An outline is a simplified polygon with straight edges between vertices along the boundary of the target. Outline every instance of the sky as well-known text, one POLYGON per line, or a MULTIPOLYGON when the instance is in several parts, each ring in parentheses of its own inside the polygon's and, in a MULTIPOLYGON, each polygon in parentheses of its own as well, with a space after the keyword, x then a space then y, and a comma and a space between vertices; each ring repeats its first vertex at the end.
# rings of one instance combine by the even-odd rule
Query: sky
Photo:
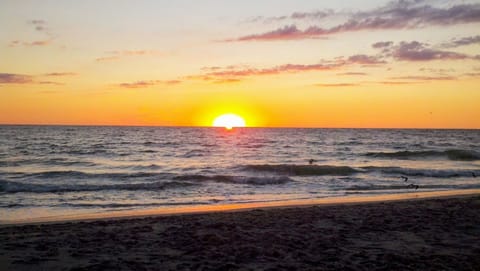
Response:
POLYGON ((383 1, 244 0, 240 1, 212 0, 192 1, 56 0, 1 0, 0 8, 0 124, 135 125, 182 126, 211 126, 215 117, 225 113, 234 113, 244 118, 247 126, 268 127, 384 128, 480 128, 480 1, 410 0, 383 1))

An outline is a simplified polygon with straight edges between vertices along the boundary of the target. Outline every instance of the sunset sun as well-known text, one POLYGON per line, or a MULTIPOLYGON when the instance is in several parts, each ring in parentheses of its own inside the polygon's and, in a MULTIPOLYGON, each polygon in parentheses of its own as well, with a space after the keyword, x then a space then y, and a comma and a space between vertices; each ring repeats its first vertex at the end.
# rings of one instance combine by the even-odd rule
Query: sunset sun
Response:
POLYGON ((243 118, 235 114, 224 114, 215 118, 213 122, 213 126, 216 127, 224 127, 229 130, 233 128, 234 127, 244 127, 246 126, 245 121, 243 118))

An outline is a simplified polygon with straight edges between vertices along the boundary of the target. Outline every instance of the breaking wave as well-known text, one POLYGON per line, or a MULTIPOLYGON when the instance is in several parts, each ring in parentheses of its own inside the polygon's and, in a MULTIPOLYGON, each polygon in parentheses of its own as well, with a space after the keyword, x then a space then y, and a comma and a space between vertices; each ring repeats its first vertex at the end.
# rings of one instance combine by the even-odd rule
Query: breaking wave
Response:
POLYGON ((391 167, 371 167, 363 167, 361 168, 367 172, 379 172, 385 174, 391 174, 413 176, 427 177, 440 178, 468 177, 480 176, 480 172, 477 170, 456 170, 448 169, 444 170, 438 169, 417 169, 413 168, 391 167))
POLYGON ((28 184, 10 181, 0 181, 0 192, 7 193, 18 193, 22 192, 39 193, 49 193, 72 192, 104 191, 109 190, 117 190, 138 191, 140 190, 157 191, 174 188, 178 188, 197 185, 190 182, 178 182, 172 181, 168 182, 162 181, 163 182, 142 183, 122 184, 100 185, 59 185, 35 184, 28 184))
POLYGON ((408 159, 436 157, 441 157, 456 161, 471 161, 480 160, 480 153, 475 151, 470 150, 450 149, 452 150, 438 151, 431 150, 427 151, 409 151, 387 152, 370 152, 365 154, 365 156, 374 157, 384 158, 403 159, 408 159))
POLYGON ((244 166, 245 169, 253 171, 268 172, 284 174, 288 175, 305 176, 337 175, 341 176, 344 175, 350 175, 359 172, 358 170, 351 167, 345 166, 319 165, 299 165, 277 164, 279 165, 271 164, 260 164, 256 165, 248 165, 244 166))
POLYGON ((176 180, 201 181, 211 181, 223 183, 241 184, 262 185, 267 185, 282 184, 295 181, 294 180, 285 176, 261 177, 234 176, 226 175, 215 175, 211 176, 201 175, 183 175, 173 178, 176 180))

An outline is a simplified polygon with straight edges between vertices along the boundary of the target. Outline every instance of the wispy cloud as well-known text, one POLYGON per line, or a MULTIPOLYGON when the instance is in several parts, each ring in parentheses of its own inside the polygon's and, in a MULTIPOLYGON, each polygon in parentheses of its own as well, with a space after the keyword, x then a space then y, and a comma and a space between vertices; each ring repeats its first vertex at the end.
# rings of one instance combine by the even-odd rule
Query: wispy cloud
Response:
POLYGON ((42 40, 27 42, 18 40, 14 40, 9 43, 9 47, 15 47, 20 46, 29 47, 42 46, 46 46, 50 44, 51 44, 52 41, 50 40, 42 40))
POLYGON ((20 46, 29 47, 35 47, 46 46, 52 43, 54 38, 53 36, 54 36, 51 32, 45 20, 36 19, 34 20, 30 20, 26 22, 29 25, 33 27, 35 31, 39 32, 45 37, 40 40, 30 41, 28 41, 14 40, 9 43, 9 47, 16 47, 20 46))
POLYGON ((337 73, 337 75, 346 76, 366 76, 367 74, 368 73, 360 72, 345 72, 341 73, 337 73))
POLYGON ((59 86, 62 85, 66 85, 63 83, 51 81, 40 81, 36 83, 39 83, 37 84, 48 85, 55 85, 59 86))
POLYGON ((138 80, 140 81, 129 82, 117 84, 115 86, 123 88, 128 88, 132 89, 139 88, 145 88, 152 87, 158 85, 176 85, 182 83, 182 81, 180 80, 138 80))
MULTIPOLYGON (((384 6, 371 10, 363 12, 355 12, 348 14, 346 21, 329 28, 317 26, 311 26, 303 30, 297 28, 295 24, 284 26, 267 32, 247 35, 235 38, 225 39, 229 42, 236 41, 264 41, 281 40, 310 39, 324 37, 330 35, 346 32, 351 32, 369 30, 382 30, 405 29, 423 28, 429 26, 441 26, 480 22, 480 3, 457 4, 446 7, 436 7, 421 0, 399 0, 390 2, 384 6)), ((308 18, 315 17, 318 13, 315 12, 311 13, 302 13, 301 17, 308 18)), ((330 16, 335 13, 332 12, 324 16, 330 16)), ((278 18, 290 18, 288 16, 278 18)))
POLYGON ((387 85, 402 85, 413 84, 417 84, 420 82, 416 81, 418 82, 406 81, 381 81, 376 83, 387 85))
POLYGON ((26 84, 33 83, 33 77, 28 75, 19 74, 5 73, 0 73, 0 84, 26 84))
POLYGON ((124 57, 137 56, 141 56, 158 55, 159 53, 158 51, 152 50, 123 50, 119 51, 118 50, 114 51, 110 51, 106 52, 106 56, 101 57, 94 59, 98 62, 111 61, 119 60, 124 57))
POLYGON ((315 84, 315 86, 324 87, 346 87, 359 86, 359 84, 357 83, 325 83, 321 84, 315 84))
POLYGON ((76 76, 77 74, 78 73, 70 72, 53 72, 51 73, 46 73, 42 75, 44 76, 53 77, 57 77, 72 76, 76 76))
MULTIPOLYGON (((306 72, 338 70, 345 67, 354 65, 369 66, 374 66, 384 64, 387 62, 380 56, 372 56, 361 54, 345 57, 339 57, 331 61, 325 60, 315 64, 291 64, 291 63, 264 68, 257 68, 244 65, 237 66, 233 65, 222 68, 223 67, 206 67, 202 68, 203 74, 187 76, 186 79, 195 80, 226 82, 236 82, 247 77, 256 76, 265 76, 283 74, 290 74, 306 72)), ((349 75, 364 75, 364 73, 352 73, 349 75)))
POLYGON ((446 60, 460 60, 467 59, 478 60, 479 57, 451 51, 439 50, 433 48, 427 44, 415 41, 406 42, 404 41, 397 44, 393 44, 393 42, 378 42, 373 44, 372 47, 383 50, 381 52, 387 56, 392 57, 397 60, 402 61, 419 61, 446 60))
POLYGON ((274 16, 268 17, 262 16, 258 16, 250 18, 245 22, 255 23, 259 22, 268 23, 278 22, 288 20, 320 20, 329 17, 337 15, 338 13, 331 10, 320 10, 309 12, 294 12, 288 15, 274 16))
POLYGON ((52 85, 64 85, 64 83, 57 82, 46 80, 38 80, 38 77, 46 76, 50 76, 46 74, 45 74, 41 76, 35 76, 22 74, 4 73, 0 73, 0 84, 38 84, 47 85, 45 84, 52 85))
POLYGON ((442 44, 441 46, 445 48, 452 48, 469 45, 476 44, 480 44, 480 35, 478 35, 476 36, 465 37, 458 39, 453 39, 449 42, 442 44))
POLYGON ((457 80, 458 78, 454 76, 418 76, 414 75, 416 76, 405 76, 395 77, 391 77, 391 79, 396 80, 407 80, 426 81, 439 81, 437 80, 444 81, 457 80))

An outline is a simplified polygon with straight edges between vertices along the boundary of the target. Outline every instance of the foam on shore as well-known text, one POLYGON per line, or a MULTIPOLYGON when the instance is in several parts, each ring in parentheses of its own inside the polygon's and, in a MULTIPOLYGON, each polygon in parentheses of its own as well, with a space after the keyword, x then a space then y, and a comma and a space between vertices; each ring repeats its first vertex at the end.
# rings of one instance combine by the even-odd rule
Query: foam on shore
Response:
POLYGON ((46 223, 69 222, 99 220, 110 219, 120 219, 144 217, 155 216, 164 216, 205 213, 218 212, 224 212, 245 211, 255 209, 280 208, 297 207, 306 207, 318 205, 331 205, 354 204, 359 204, 379 202, 413 200, 420 199, 453 197, 473 195, 480 195, 480 189, 468 189, 464 190, 456 190, 394 194, 367 196, 356 196, 332 197, 313 199, 261 202, 241 203, 237 204, 205 205, 181 206, 172 206, 159 208, 138 210, 116 211, 110 212, 79 214, 81 215, 63 215, 47 216, 30 219, 0 221, 0 225, 42 224, 46 223))

